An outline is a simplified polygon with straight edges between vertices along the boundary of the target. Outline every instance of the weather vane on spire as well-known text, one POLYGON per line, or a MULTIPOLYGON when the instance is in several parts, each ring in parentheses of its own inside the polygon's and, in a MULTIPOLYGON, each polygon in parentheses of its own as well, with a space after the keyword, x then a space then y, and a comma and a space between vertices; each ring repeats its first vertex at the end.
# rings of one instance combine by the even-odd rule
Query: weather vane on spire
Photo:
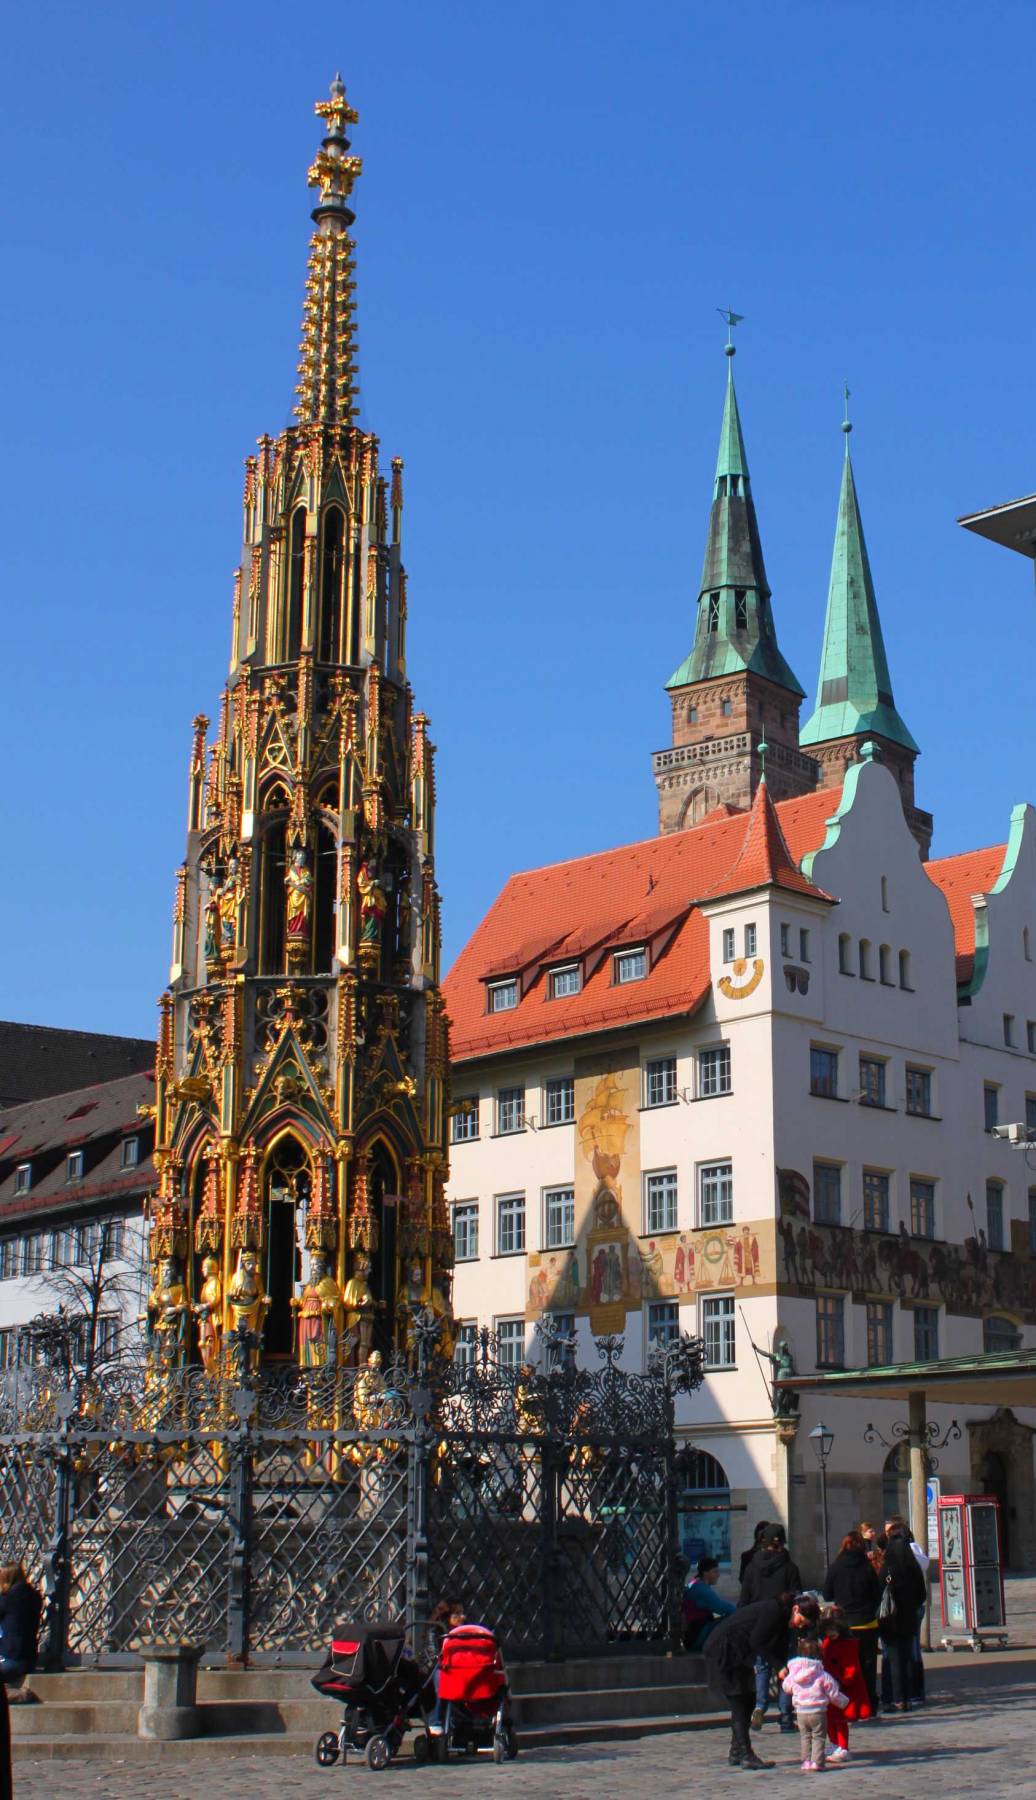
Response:
POLYGON ((727 342, 725 348, 726 355, 730 357, 736 354, 736 347, 733 342, 733 329, 743 321, 745 315, 740 315, 728 308, 720 307, 716 309, 727 324, 727 342))
POLYGON ((853 429, 849 414, 850 388, 846 382, 844 385, 844 417, 842 427, 843 432, 846 438, 846 453, 848 456, 848 438, 853 429))

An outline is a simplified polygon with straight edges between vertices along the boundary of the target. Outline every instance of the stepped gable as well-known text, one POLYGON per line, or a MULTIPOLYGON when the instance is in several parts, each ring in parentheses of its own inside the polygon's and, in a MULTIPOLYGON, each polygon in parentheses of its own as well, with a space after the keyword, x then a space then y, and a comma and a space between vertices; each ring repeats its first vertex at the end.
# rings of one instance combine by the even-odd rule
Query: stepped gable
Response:
MULTIPOLYGON (((526 1045, 565 1039, 636 1022, 695 1012, 709 992, 708 928, 697 903, 717 890, 739 862, 753 833, 754 816, 722 807, 713 818, 693 828, 515 875, 510 879, 456 961, 444 984, 455 1062, 526 1045), (612 952, 645 945, 649 968, 644 979, 617 985, 613 980, 612 952), (582 962, 582 991, 564 998, 548 999, 547 970, 574 960, 582 962), (519 980, 519 1001, 513 1009, 488 1013, 488 982, 510 976, 519 980)), ((841 791, 833 788, 775 804, 763 799, 774 822, 761 833, 774 868, 788 881, 798 874, 794 864, 823 841, 826 822, 837 808, 841 791)), ((796 891, 821 894, 800 875, 796 891)))
POLYGON ((956 969, 958 985, 969 981, 973 972, 975 951, 975 915, 972 896, 990 893, 1001 873, 1007 846, 1002 844, 929 861, 924 866, 927 874, 944 895, 950 912, 956 947, 956 969))

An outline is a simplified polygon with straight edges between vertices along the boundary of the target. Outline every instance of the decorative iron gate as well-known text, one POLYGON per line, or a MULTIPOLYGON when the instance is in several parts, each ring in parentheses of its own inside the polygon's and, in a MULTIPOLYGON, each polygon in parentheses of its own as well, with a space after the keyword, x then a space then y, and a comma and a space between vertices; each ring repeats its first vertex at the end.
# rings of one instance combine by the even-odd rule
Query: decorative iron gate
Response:
POLYGON ((684 1338, 656 1353, 645 1375, 621 1369, 621 1339, 599 1340, 600 1368, 576 1370, 567 1346, 549 1328, 543 1335, 544 1367, 504 1367, 487 1332, 470 1366, 442 1365, 433 1355, 439 1322, 420 1314, 413 1320, 411 1357, 376 1369, 255 1374, 248 1341, 238 1344, 234 1376, 218 1380, 199 1370, 122 1368, 91 1384, 64 1386, 46 1369, 34 1369, 0 1404, 0 1555, 23 1561, 45 1590, 44 1664, 135 1658, 146 1644, 181 1640, 204 1644, 208 1658, 244 1662, 323 1650, 335 1620, 352 1616, 406 1618, 420 1648, 432 1601, 445 1596, 493 1624, 510 1656, 558 1656, 593 1650, 619 1639, 669 1640, 677 1627, 681 1569, 676 1544, 673 1396, 701 1384, 700 1342, 684 1338))

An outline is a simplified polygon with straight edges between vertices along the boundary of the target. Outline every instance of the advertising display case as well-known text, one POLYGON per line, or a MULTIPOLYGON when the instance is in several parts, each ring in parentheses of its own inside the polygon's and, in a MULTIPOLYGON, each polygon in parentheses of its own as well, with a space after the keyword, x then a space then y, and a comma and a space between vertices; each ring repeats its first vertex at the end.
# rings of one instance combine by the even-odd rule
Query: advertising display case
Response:
POLYGON ((999 1503, 993 1495, 940 1496, 937 1501, 941 1603, 943 1626, 942 1646, 954 1651, 959 1644, 981 1652, 989 1642, 1007 1644, 1006 1617, 1002 1571, 999 1503))

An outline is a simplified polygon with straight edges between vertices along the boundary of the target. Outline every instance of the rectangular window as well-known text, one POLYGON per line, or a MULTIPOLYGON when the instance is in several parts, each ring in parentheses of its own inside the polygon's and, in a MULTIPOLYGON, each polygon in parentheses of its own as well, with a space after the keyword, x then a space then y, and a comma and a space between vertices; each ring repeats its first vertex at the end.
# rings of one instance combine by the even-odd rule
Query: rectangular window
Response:
POLYGON ((1025 1100, 1025 1122, 1027 1131, 1031 1134, 1036 1133, 1036 1095, 1026 1093, 1025 1100))
POLYGON ((731 1061, 730 1046, 725 1044, 700 1051, 698 1057, 698 1095, 703 1098, 731 1093, 731 1061))
POLYGON ((649 1345, 656 1343, 664 1345, 674 1341, 679 1335, 679 1308, 677 1302, 651 1302, 647 1309, 647 1332, 649 1345))
POLYGON ((461 1368, 469 1368, 474 1365, 477 1345, 477 1323, 473 1321, 459 1321, 456 1330, 454 1353, 454 1364, 461 1368))
POLYGON ((550 997, 555 999, 579 994, 581 987, 581 970, 579 965, 570 965, 550 972, 550 997))
POLYGON ((1014 1016, 1007 1013, 1003 1014, 1003 1041, 1006 1046, 1012 1047, 1014 1042, 1014 1016))
POLYGON ((1004 1191, 1001 1183, 993 1181, 986 1183, 986 1237, 988 1250, 1001 1251, 1004 1247, 1004 1191))
POLYGON ((134 1136, 124 1139, 121 1148, 121 1167, 125 1169, 137 1167, 139 1163, 139 1138, 134 1136))
POLYGON ((817 1367, 821 1368, 828 1367, 843 1367, 845 1358, 844 1329, 844 1297, 822 1295, 817 1297, 816 1306, 817 1367))
POLYGON ((496 1013, 516 1008, 518 1001, 518 984, 516 979, 490 984, 488 991, 488 1009, 490 1013, 496 1013))
POLYGON ((0 1241, 0 1280, 6 1280, 15 1278, 19 1271, 19 1242, 17 1238, 9 1237, 0 1241))
POLYGON ((642 948, 616 953, 614 960, 614 982, 620 985, 644 979, 646 975, 646 951, 642 948))
POLYGON ((841 1191, 842 1171, 840 1166, 826 1163, 813 1162, 814 1220, 819 1223, 839 1225, 841 1221, 841 1191))
POLYGON ((838 952, 839 972, 844 975, 854 975, 851 965, 851 940, 848 934, 839 934, 838 943, 838 952))
POLYGON ((30 1191, 32 1180, 32 1163, 24 1163, 16 1166, 15 1177, 15 1193, 20 1195, 30 1191))
POLYGON ((1028 1192, 1028 1215, 1029 1249, 1030 1256, 1036 1258, 1036 1188, 1030 1188, 1028 1192))
POLYGON ((883 1367, 893 1362, 893 1306, 888 1302, 868 1302, 866 1308, 867 1354, 868 1367, 883 1367))
POLYGON ((704 1227, 731 1223, 733 1218, 732 1162, 725 1161, 701 1166, 699 1170, 699 1226, 704 1227))
POLYGON ((911 1236, 930 1239, 935 1238, 935 1182, 911 1177, 910 1190, 911 1236))
POLYGON ((1027 1046, 1030 1054, 1036 1054, 1036 1021, 1027 1021, 1027 1046))
POLYGON ((454 1104, 451 1120, 451 1140, 455 1143, 467 1142, 477 1139, 479 1135, 479 1104, 477 1096, 466 1096, 458 1099, 454 1104))
POLYGON ((718 593, 713 593, 709 595, 707 623, 709 633, 718 632, 720 615, 720 597, 718 593))
POLYGON ((48 1255, 48 1265, 51 1270, 56 1270, 68 1266, 70 1259, 70 1247, 69 1236, 65 1229, 59 1227, 51 1232, 48 1255))
POLYGON ((879 1059, 861 1055, 859 1059, 859 1071, 861 1094, 861 1104, 882 1108, 886 1105, 885 1062, 879 1059))
POLYGON ((43 1233, 33 1233, 25 1236, 21 1244, 21 1273, 23 1277, 36 1276, 44 1267, 45 1240, 43 1233))
POLYGON ((111 1359, 116 1353, 119 1334, 119 1323, 117 1315, 103 1314, 98 1317, 95 1344, 95 1359, 106 1361, 111 1359))
POLYGON ((824 1097, 838 1097, 838 1075, 839 1053, 834 1050, 813 1046, 810 1052, 810 1090, 813 1095, 824 1097))
POLYGON ((724 963, 732 962, 735 958, 735 933, 733 928, 724 928, 722 936, 723 958, 724 963))
POLYGON ((676 1060, 674 1056, 650 1061, 645 1066, 645 1106, 649 1108, 674 1103, 677 1098, 676 1075, 676 1060))
POLYGON ((574 1121, 574 1079, 569 1077, 548 1080, 545 1087, 545 1122, 548 1126, 568 1123, 574 1121))
POLYGON ((780 952, 782 956, 789 956, 791 953, 791 947, 790 943, 791 933, 790 927, 786 924, 781 924, 780 929, 780 952))
POLYGON ((733 1296, 720 1295, 704 1297, 701 1302, 701 1324, 705 1350, 705 1366, 711 1369, 732 1368, 736 1366, 735 1322, 735 1304, 733 1296))
POLYGON ((74 1256, 76 1265, 92 1264, 98 1253, 100 1245, 100 1222, 95 1219, 82 1222, 76 1227, 75 1234, 74 1256))
POLYGON ((799 933, 799 953, 801 962, 806 963, 810 962, 810 935, 808 929, 800 928, 799 933))
POLYGON ((102 1253, 105 1261, 117 1261, 123 1259, 125 1238, 125 1220, 121 1218, 112 1218, 102 1224, 100 1236, 102 1253))
POLYGON ((735 590, 735 630, 747 630, 748 621, 747 590, 735 590))
POLYGON ((497 1352, 499 1365, 503 1368, 518 1368, 525 1359, 525 1318, 496 1319, 497 1352))
POLYGON ((744 928, 744 957, 755 957, 757 948, 757 929, 755 923, 747 923, 744 928))
POLYGON ((644 1178, 644 1204, 645 1232, 649 1235, 674 1231, 677 1226, 677 1204, 678 1182, 676 1169, 648 1172, 644 1178))
POLYGON ((16 1334, 12 1328, 3 1328, 0 1332, 0 1373, 16 1366, 16 1334))
POLYGON ((69 1153, 66 1158, 66 1181, 72 1181, 81 1179, 84 1171, 84 1154, 82 1150, 76 1150, 69 1153))
POLYGON ((906 1112, 915 1116, 931 1116, 931 1073, 927 1069, 906 1065, 906 1112))
POLYGON ((522 1193, 499 1196, 496 1202, 497 1234, 496 1251, 500 1256, 524 1253, 526 1240, 525 1225, 525 1197, 522 1193))
POLYGON ((499 1090, 497 1097, 497 1135, 514 1133, 522 1131, 525 1125, 525 1088, 517 1086, 499 1090))
POLYGON ((574 1209, 574 1190, 571 1186, 545 1190, 544 1196, 544 1248, 551 1249, 569 1247, 575 1243, 574 1209))
POLYGON ((865 1169, 863 1175, 863 1229, 885 1232, 889 1230, 889 1174, 865 1169))
POLYGON ((457 1202, 453 1208, 453 1229, 455 1262, 476 1260, 478 1256, 478 1233, 479 1207, 477 1201, 457 1202))
POLYGON ((988 1132, 992 1131, 998 1122, 999 1087, 997 1085, 986 1083, 983 1090, 984 1114, 984 1129, 988 1132))
POLYGON ((939 1307, 925 1305, 913 1308, 914 1336, 914 1359, 919 1362, 939 1360, 939 1307))

